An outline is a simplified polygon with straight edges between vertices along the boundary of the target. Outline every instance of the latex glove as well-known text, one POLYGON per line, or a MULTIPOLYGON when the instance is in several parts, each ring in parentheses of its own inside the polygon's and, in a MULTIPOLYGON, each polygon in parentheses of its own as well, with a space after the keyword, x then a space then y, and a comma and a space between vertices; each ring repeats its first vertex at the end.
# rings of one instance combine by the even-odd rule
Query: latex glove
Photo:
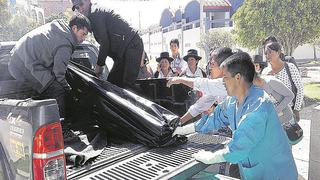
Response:
POLYGON ((180 127, 177 127, 173 133, 172 136, 179 135, 185 135, 190 134, 195 132, 195 124, 193 123, 180 127))
POLYGON ((226 161, 223 156, 226 152, 226 151, 227 150, 224 149, 213 152, 201 150, 199 152, 192 155, 195 159, 203 163, 208 164, 212 164, 217 163, 226 162, 226 161))

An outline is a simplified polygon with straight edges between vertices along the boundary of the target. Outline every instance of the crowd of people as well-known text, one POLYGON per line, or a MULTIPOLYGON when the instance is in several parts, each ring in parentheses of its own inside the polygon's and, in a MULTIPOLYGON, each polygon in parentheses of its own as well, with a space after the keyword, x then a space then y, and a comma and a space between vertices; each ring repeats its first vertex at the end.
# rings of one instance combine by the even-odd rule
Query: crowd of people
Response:
POLYGON ((12 52, 9 70, 13 77, 19 80, 29 82, 40 98, 56 98, 58 103, 61 117, 64 117, 64 94, 72 89, 65 78, 67 65, 75 46, 83 41, 88 33, 92 31, 95 38, 100 45, 97 65, 95 71, 97 77, 101 77, 107 55, 114 60, 114 65, 108 77, 107 81, 124 88, 130 88, 136 79, 161 78, 168 79, 167 87, 176 84, 183 84, 203 93, 202 97, 194 104, 188 110, 180 119, 183 125, 174 131, 173 135, 185 135, 196 132, 201 133, 212 133, 222 128, 228 129, 228 136, 232 139, 224 148, 216 152, 202 151, 194 154, 195 159, 208 164, 227 162, 238 164, 241 179, 297 179, 297 169, 292 155, 291 146, 297 142, 290 142, 284 129, 285 125, 297 123, 300 119, 299 111, 303 108, 303 86, 299 71, 292 57, 284 55, 280 44, 275 37, 269 36, 263 43, 265 62, 262 55, 251 56, 247 53, 227 47, 214 48, 210 53, 208 74, 198 66, 202 58, 195 49, 189 49, 184 57, 179 52, 179 39, 171 39, 170 44, 171 53, 162 51, 156 59, 158 65, 155 73, 148 64, 149 58, 144 50, 141 37, 118 15, 111 10, 107 10, 88 0, 72 0, 74 10, 80 12, 74 15, 68 24, 60 20, 56 20, 34 30, 27 34, 18 41, 12 52), (197 122, 189 123, 190 119, 201 116, 197 122))

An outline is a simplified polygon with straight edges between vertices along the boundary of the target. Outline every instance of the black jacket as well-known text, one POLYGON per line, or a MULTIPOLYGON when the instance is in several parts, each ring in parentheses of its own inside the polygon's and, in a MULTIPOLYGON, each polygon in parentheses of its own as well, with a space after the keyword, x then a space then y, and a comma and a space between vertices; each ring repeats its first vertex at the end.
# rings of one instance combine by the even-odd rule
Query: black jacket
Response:
POLYGON ((91 12, 88 17, 91 23, 93 33, 96 40, 100 45, 100 49, 98 57, 98 61, 97 64, 101 66, 105 65, 105 60, 107 56, 111 57, 114 61, 118 61, 123 59, 124 54, 125 50, 130 42, 137 33, 137 31, 132 28, 129 24, 118 15, 113 12, 113 10, 109 10, 99 6, 96 4, 91 5, 91 12))

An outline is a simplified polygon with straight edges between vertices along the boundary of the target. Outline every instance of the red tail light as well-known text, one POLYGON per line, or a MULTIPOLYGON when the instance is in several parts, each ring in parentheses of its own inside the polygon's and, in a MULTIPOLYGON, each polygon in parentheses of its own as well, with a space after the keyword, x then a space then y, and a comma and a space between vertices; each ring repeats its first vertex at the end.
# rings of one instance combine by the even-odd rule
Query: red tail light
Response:
POLYGON ((66 174, 65 157, 63 152, 64 148, 62 129, 59 121, 42 127, 36 132, 34 140, 33 153, 33 171, 35 180, 54 179, 66 179, 66 174))

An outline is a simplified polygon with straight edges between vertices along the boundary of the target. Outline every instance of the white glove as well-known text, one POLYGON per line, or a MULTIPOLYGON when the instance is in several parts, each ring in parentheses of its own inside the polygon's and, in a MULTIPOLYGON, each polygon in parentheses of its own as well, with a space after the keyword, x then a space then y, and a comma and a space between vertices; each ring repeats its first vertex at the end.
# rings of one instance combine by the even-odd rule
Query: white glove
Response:
POLYGON ((223 154, 226 154, 226 149, 222 149, 215 152, 213 152, 201 150, 198 152, 192 155, 195 159, 206 164, 211 164, 223 162, 227 162, 226 161, 223 156, 223 154))
POLYGON ((185 135, 190 134, 195 132, 195 124, 193 123, 180 127, 177 127, 173 133, 172 136, 177 135, 185 135))

